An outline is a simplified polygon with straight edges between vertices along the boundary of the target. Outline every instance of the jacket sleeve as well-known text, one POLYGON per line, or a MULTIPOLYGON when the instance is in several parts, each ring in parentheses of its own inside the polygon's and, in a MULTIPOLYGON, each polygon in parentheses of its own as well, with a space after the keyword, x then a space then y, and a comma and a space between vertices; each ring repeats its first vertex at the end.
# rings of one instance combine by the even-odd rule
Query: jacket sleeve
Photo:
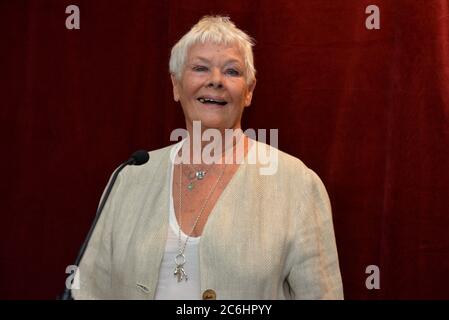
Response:
MULTIPOLYGON (((117 196, 117 190, 119 190, 122 171, 118 176, 113 188, 105 205, 95 228, 84 255, 80 263, 77 273, 79 284, 79 289, 72 289, 72 295, 74 299, 79 300, 102 299, 112 299, 111 289, 112 285, 111 279, 112 255, 112 230, 114 211, 114 202, 117 196)), ((104 197, 107 186, 103 193, 102 198, 104 197)))
POLYGON ((297 222, 295 236, 293 241, 294 261, 287 279, 292 299, 343 299, 343 291, 334 232, 330 202, 327 193, 323 184, 319 177, 311 170, 308 168, 305 174, 304 193, 300 200, 300 210, 297 222))

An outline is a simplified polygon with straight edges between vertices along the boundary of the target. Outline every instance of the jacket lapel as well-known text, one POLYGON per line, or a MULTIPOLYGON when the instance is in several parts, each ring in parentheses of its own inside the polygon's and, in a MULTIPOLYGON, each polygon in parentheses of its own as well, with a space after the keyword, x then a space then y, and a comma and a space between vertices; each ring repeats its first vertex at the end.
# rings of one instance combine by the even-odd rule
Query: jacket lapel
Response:
POLYGON ((149 174, 146 193, 146 200, 141 213, 133 241, 134 255, 135 255, 131 261, 135 261, 135 288, 138 298, 147 299, 153 299, 158 281, 159 270, 164 253, 166 240, 169 217, 169 185, 169 169, 171 164, 168 149, 167 154, 162 156, 159 164, 156 170, 149 174))

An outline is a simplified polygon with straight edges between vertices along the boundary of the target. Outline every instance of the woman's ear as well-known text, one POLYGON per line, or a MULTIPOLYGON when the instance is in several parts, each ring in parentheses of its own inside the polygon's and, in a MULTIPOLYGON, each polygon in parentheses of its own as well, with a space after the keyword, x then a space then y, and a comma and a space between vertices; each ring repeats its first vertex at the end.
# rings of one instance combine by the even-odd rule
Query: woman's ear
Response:
POLYGON ((174 101, 178 102, 180 98, 179 95, 179 83, 174 74, 171 74, 171 79, 173 87, 173 95, 174 101))
POLYGON ((246 93, 245 102, 245 107, 247 107, 251 104, 254 88, 255 90, 256 83, 256 79, 254 79, 254 81, 249 85, 247 95, 246 93))

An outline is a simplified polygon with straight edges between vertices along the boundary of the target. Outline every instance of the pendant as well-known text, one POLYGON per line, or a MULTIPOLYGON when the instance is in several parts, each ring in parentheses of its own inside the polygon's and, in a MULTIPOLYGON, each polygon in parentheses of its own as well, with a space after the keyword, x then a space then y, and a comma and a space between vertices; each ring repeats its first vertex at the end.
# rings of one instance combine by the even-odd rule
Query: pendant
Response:
POLYGON ((186 261, 184 254, 178 254, 175 258, 176 268, 175 266, 174 274, 177 278, 177 283, 181 282, 184 278, 186 282, 188 279, 187 275, 183 267, 186 261))
POLYGON ((194 187, 193 182, 191 182, 187 185, 187 188, 190 192, 194 187))
POLYGON ((195 175, 197 179, 198 180, 202 180, 205 176, 206 172, 204 171, 196 171, 195 175))

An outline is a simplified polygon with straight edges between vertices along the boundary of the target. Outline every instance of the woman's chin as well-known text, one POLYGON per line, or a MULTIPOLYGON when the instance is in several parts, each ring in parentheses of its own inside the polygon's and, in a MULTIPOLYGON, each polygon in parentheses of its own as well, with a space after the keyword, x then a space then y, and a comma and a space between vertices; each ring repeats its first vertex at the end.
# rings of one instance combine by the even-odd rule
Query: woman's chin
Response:
POLYGON ((226 124, 223 120, 217 119, 213 119, 209 120, 206 120, 202 122, 204 128, 218 129, 220 129, 218 130, 227 128, 226 124))

